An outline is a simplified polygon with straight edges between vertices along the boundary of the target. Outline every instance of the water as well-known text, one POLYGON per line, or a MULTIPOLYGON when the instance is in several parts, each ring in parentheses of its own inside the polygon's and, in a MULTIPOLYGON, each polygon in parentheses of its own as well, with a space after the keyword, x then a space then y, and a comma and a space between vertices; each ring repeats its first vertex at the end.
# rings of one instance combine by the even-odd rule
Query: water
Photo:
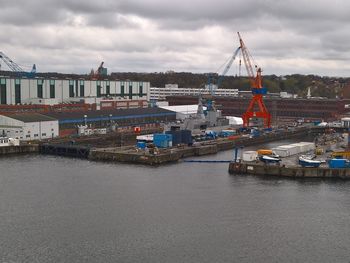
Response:
MULTIPOLYGON (((348 247, 350 240, 350 182, 341 181, 297 180, 248 176, 232 176, 228 174, 228 164, 179 163, 156 168, 134 165, 98 163, 81 160, 38 155, 7 158, 0 158, 0 262, 349 262, 350 254, 348 247)), ((200 159, 230 159, 233 153, 229 151, 212 156, 205 156, 200 159)))

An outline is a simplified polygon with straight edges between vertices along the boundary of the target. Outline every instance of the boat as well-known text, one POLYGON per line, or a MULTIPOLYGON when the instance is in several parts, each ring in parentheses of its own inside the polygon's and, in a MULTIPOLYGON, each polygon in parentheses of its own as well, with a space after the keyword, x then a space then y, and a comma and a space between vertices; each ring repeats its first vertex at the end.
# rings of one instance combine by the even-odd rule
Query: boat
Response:
POLYGON ((316 155, 314 154, 307 154, 305 155, 301 155, 300 157, 304 158, 302 159, 312 160, 316 158, 316 155))
POLYGON ((319 167, 322 162, 318 160, 314 160, 308 159, 303 156, 300 156, 299 159, 299 164, 303 167, 311 167, 315 168, 319 167))
POLYGON ((260 161, 267 163, 278 163, 282 160, 280 158, 272 157, 267 155, 263 155, 259 157, 260 161))

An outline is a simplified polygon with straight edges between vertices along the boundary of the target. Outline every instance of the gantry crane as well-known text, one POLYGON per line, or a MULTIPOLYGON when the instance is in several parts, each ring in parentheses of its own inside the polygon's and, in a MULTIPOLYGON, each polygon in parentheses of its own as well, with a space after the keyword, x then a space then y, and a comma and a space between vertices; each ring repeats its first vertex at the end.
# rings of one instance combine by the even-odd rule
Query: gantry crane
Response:
POLYGON ((251 61, 251 56, 241 37, 239 32, 237 32, 239 37, 240 45, 244 62, 250 81, 253 97, 249 104, 248 108, 242 116, 243 120, 243 127, 248 127, 250 118, 262 118, 264 121, 264 128, 271 128, 271 115, 268 111, 263 101, 263 95, 267 94, 267 89, 262 86, 262 80, 261 73, 262 71, 260 67, 255 66, 256 70, 256 74, 255 76, 251 61), (259 111, 254 110, 257 104, 259 111))
POLYGON ((30 72, 28 72, 24 71, 21 67, 7 56, 7 55, 0 51, 0 59, 4 61, 7 66, 14 72, 15 72, 20 76, 24 75, 27 77, 31 78, 35 76, 36 70, 36 66, 34 63, 30 72))

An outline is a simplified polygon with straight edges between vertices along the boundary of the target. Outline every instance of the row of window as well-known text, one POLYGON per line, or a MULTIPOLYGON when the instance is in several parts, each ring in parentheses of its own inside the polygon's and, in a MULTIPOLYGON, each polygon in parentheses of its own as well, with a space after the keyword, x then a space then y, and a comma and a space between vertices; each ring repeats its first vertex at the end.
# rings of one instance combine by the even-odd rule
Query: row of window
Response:
MULTIPOLYGON (((0 104, 7 104, 6 79, 1 78, 0 81, 0 104)), ((15 104, 21 104, 21 90, 20 79, 15 79, 15 104)), ((78 81, 76 81, 76 89, 74 93, 74 80, 69 80, 69 97, 74 97, 78 92, 78 81)), ((129 91, 128 96, 131 100, 133 96, 137 95, 140 97, 147 95, 143 93, 143 84, 144 83, 140 82, 139 89, 139 93, 135 95, 132 91, 132 85, 129 86, 129 91)), ((37 79, 37 98, 44 98, 43 91, 43 79, 37 79)), ((55 98, 55 80, 49 80, 49 98, 55 98)), ((85 97, 84 86, 84 80, 80 80, 79 84, 80 97, 85 97)), ((102 97, 102 90, 101 81, 97 81, 97 97, 102 97)), ((110 82, 106 81, 106 95, 112 95, 110 89, 110 82)), ((121 91, 120 96, 125 97, 125 85, 123 81, 121 84, 121 91)))

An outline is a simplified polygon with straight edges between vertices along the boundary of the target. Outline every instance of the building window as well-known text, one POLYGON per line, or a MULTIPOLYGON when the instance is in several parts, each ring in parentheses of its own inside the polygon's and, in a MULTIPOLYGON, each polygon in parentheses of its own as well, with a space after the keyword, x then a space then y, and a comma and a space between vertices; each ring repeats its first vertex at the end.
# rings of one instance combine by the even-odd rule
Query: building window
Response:
POLYGON ((99 81, 95 82, 97 83, 97 97, 101 97, 101 82, 99 81))
POLYGON ((80 80, 80 97, 84 97, 84 80, 80 80))
POLYGON ((55 98, 55 80, 50 80, 50 98, 55 98))
POLYGON ((143 97, 143 84, 141 81, 139 84, 139 97, 143 97))
POLYGON ((69 80, 69 97, 74 97, 74 81, 73 80, 69 80))
POLYGON ((130 82, 129 87, 129 99, 132 99, 132 85, 130 82))
POLYGON ((15 81, 15 104, 20 104, 21 102, 21 88, 20 81, 21 80, 17 79, 15 81))
POLYGON ((125 89, 124 82, 122 82, 121 85, 121 97, 124 97, 125 92, 124 87, 125 89))
POLYGON ((26 135, 26 138, 30 138, 30 135, 26 135))
POLYGON ((38 134, 34 134, 34 137, 38 137, 38 134))
POLYGON ((7 104, 7 100, 6 96, 7 98, 6 85, 6 79, 1 79, 0 84, 0 103, 3 104, 7 104))
POLYGON ((39 98, 43 98, 43 80, 39 79, 37 82, 37 97, 39 98))
POLYGON ((110 95, 110 83, 108 80, 106 83, 106 95, 110 95))
POLYGON ((46 133, 42 133, 42 136, 46 136, 46 133))

